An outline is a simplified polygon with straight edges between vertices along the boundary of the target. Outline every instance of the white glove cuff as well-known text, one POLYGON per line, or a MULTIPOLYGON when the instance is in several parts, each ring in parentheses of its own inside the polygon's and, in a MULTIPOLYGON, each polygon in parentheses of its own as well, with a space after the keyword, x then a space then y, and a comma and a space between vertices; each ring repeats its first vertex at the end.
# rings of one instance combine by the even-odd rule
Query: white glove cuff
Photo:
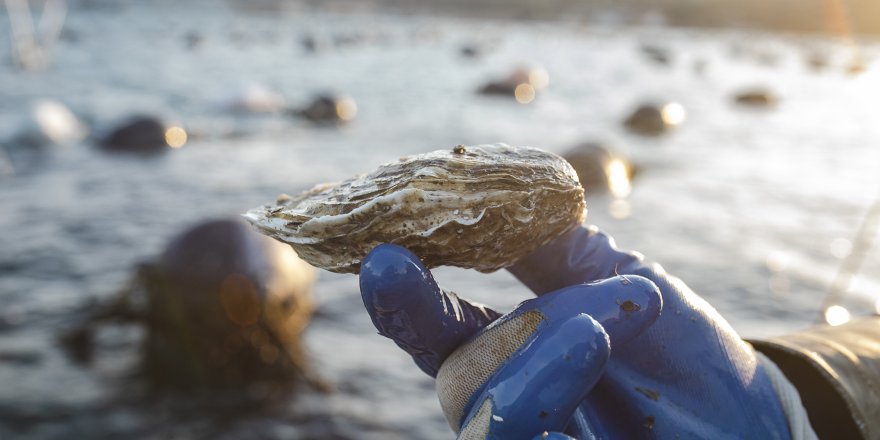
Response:
POLYGON ((764 368, 779 399, 788 422, 792 440, 819 440, 811 426, 805 409, 801 401, 800 396, 797 390, 775 363, 761 353, 756 351, 755 353, 758 360, 764 368))

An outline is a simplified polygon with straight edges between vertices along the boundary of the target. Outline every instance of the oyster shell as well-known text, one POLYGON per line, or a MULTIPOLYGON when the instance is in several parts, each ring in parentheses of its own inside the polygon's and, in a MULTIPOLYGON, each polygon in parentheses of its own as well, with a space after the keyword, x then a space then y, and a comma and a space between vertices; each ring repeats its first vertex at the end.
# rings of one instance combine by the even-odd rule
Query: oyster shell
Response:
POLYGON ((340 273, 357 273, 362 259, 379 243, 392 243, 405 247, 419 256, 428 267, 450 265, 490 272, 513 264, 522 257, 581 223, 586 215, 584 192, 572 167, 562 157, 534 148, 496 144, 467 147, 462 146, 404 158, 381 166, 373 172, 336 184, 323 184, 294 197, 282 196, 274 203, 250 210, 244 216, 264 233, 292 246, 302 259, 317 267, 340 273))

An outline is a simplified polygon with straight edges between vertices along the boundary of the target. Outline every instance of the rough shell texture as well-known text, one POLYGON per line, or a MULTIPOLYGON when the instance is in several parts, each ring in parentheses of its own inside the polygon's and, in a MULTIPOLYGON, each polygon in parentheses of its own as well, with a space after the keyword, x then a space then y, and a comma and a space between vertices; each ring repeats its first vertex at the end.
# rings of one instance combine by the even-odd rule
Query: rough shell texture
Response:
POLYGON ((454 148, 408 157, 381 166, 371 173, 336 184, 319 185, 295 197, 282 197, 275 203, 251 210, 244 216, 264 233, 291 245, 303 259, 315 266, 334 272, 357 273, 362 259, 379 243, 393 243, 407 248, 421 258, 428 267, 450 265, 490 272, 513 264, 520 258, 581 223, 586 215, 584 192, 572 167, 562 157, 534 148, 496 144, 454 148))

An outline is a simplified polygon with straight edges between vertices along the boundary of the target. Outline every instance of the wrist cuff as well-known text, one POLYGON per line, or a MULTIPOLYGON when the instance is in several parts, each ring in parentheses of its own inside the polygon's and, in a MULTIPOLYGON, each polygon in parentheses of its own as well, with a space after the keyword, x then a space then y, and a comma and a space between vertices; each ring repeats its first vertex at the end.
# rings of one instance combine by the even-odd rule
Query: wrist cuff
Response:
POLYGON ((799 393, 792 383, 788 380, 776 364, 763 354, 756 351, 756 357, 766 372, 779 399, 788 422, 792 440, 818 440, 817 436, 810 424, 807 412, 802 403, 799 393))
POLYGON ((766 340, 750 340, 755 349, 763 353, 775 363, 799 392, 813 428, 821 439, 880 439, 880 316, 858 319, 837 327, 819 326, 791 334, 766 340))

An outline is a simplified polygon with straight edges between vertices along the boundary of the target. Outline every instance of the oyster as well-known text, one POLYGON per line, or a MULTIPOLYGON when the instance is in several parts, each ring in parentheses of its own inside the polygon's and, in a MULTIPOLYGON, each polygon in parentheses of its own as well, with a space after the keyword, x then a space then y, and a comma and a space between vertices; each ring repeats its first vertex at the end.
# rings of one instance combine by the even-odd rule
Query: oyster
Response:
POLYGON ((534 148, 495 144, 468 147, 462 146, 404 158, 381 166, 373 172, 336 184, 323 184, 294 197, 282 196, 274 203, 248 211, 244 216, 264 233, 292 246, 302 259, 317 267, 340 273, 357 273, 362 259, 379 243, 395 243, 417 254, 428 267, 450 265, 490 272, 509 266, 535 249, 580 224, 586 216, 584 192, 572 167, 562 157, 534 148))

